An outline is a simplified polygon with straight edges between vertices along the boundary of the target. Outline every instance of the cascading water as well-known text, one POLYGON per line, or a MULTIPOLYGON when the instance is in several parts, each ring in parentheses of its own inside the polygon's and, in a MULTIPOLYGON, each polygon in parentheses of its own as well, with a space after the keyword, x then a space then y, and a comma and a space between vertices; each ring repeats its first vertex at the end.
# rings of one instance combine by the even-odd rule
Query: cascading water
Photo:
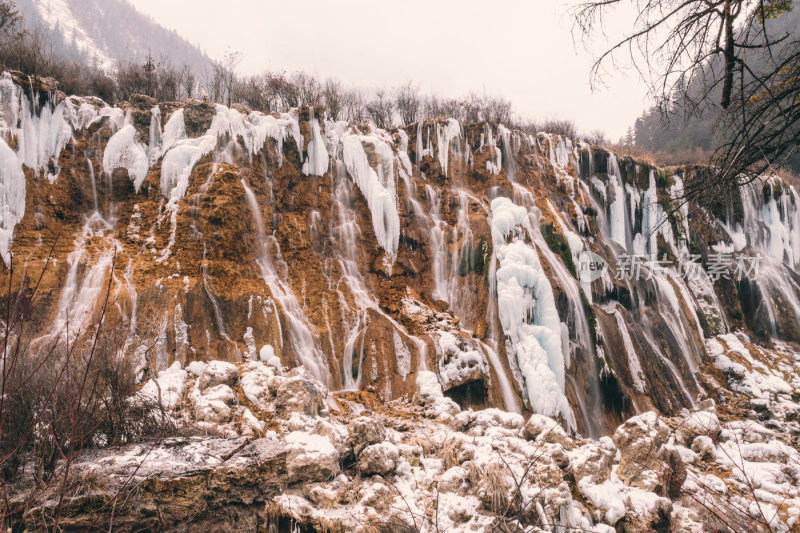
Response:
MULTIPOLYGON (((69 267, 60 297, 58 307, 59 311, 48 333, 44 338, 62 337, 70 343, 93 327, 98 325, 100 308, 105 298, 109 285, 108 275, 114 276, 111 270, 116 254, 121 248, 120 243, 114 237, 115 220, 107 220, 95 211, 86 218, 81 232, 76 239, 72 250, 67 257, 69 267)), ((128 319, 131 323, 135 318, 135 295, 130 301, 132 307, 128 319)), ((108 295, 111 302, 115 304, 115 293, 120 287, 112 288, 112 293, 108 295)), ((135 290, 130 283, 130 278, 125 278, 126 291, 135 290)))
POLYGON ((324 383, 329 383, 329 374, 322 353, 319 349, 309 324, 293 292, 284 281, 279 278, 273 266, 273 262, 269 251, 270 245, 277 249, 278 243, 272 238, 265 235, 263 219, 258 201, 254 193, 242 179, 242 184, 250 211, 255 224, 258 246, 258 253, 256 260, 261 272, 262 278, 269 288, 274 298, 280 302, 284 317, 288 324, 287 332, 291 346, 299 360, 312 374, 324 383))
POLYGON ((88 155, 86 157, 87 162, 89 179, 91 184, 92 190, 93 205, 94 211, 98 211, 98 204, 96 183, 93 163, 88 155))

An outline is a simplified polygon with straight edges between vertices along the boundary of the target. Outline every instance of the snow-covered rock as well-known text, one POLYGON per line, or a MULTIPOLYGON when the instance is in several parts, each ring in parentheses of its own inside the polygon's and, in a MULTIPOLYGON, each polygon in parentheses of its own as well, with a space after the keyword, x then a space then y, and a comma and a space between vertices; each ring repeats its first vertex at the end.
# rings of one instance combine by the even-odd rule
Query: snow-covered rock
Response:
POLYGON ((692 441, 691 449, 699 454, 700 458, 704 460, 712 460, 715 456, 715 447, 711 438, 704 435, 699 435, 692 441))
POLYGON ((181 369, 180 362, 176 362, 166 370, 159 372, 158 377, 150 380, 145 384, 139 392, 139 397, 144 400, 154 405, 159 405, 169 412, 174 409, 180 404, 185 385, 185 381, 187 376, 187 372, 181 369))
POLYGON ((572 446, 572 441, 568 436, 563 428, 559 423, 552 419, 543 415, 534 414, 525 422, 520 431, 520 436, 528 440, 535 440, 541 442, 548 442, 559 443, 569 450, 572 446))
POLYGON ((569 454, 570 461, 569 466, 575 480, 580 481, 587 477, 592 484, 601 484, 609 478, 614 462, 614 453, 593 442, 572 450, 569 454))
POLYGON ((399 451, 397 446, 389 442, 380 442, 382 443, 372 444, 363 449, 358 455, 358 465, 359 471, 363 474, 377 474, 386 475, 392 472, 396 467, 399 457, 399 451))
POLYGON ((516 413, 512 413, 494 408, 491 408, 479 411, 464 411, 458 414, 451 420, 450 424, 453 428, 463 432, 473 431, 478 428, 480 430, 476 433, 483 434, 487 428, 495 427, 501 427, 510 430, 518 430, 523 424, 524 420, 522 416, 516 413))
POLYGON ((459 406, 452 400, 444 396, 441 385, 437 376, 433 372, 427 371, 420 371, 417 376, 416 381, 419 396, 421 403, 430 409, 432 415, 436 417, 450 418, 461 410, 459 406))
POLYGON ((274 376, 274 371, 262 362, 251 362, 243 363, 240 373, 239 384, 246 399, 258 409, 267 409, 270 402, 274 400, 274 395, 270 388, 271 381, 274 376))
POLYGON ((681 419, 678 431, 683 438, 683 442, 687 445, 691 445, 694 440, 697 436, 707 436, 711 438, 716 438, 721 429, 719 420, 712 408, 705 410, 701 410, 693 411, 681 419))
POLYGON ((235 395, 232 389, 226 384, 220 384, 207 388, 201 392, 195 391, 192 397, 195 407, 195 416, 197 420, 208 422, 221 423, 225 423, 230 419, 231 413, 230 405, 235 401, 235 395))
POLYGON ((201 373, 197 382, 197 386, 201 391, 217 385, 224 384, 230 387, 235 383, 238 378, 238 369, 236 365, 223 361, 215 360, 208 363, 201 373))
POLYGON ((355 453, 358 454, 365 448, 370 445, 383 442, 386 438, 386 431, 383 424, 379 419, 363 416, 351 421, 349 428, 349 443, 353 448, 355 453))
POLYGON ((284 438, 287 452, 286 462, 289 482, 304 481, 302 482, 325 481, 332 479, 339 472, 339 455, 328 437, 297 431, 289 434, 284 438))
POLYGON ((614 444, 620 452, 620 459, 617 474, 622 481, 629 485, 635 486, 652 492, 663 483, 662 476, 664 472, 661 450, 662 446, 666 443, 669 432, 668 426, 660 419, 656 413, 651 411, 632 418, 627 421, 615 431, 613 438, 614 444))
POLYGON ((285 414, 292 413, 302 413, 309 416, 315 416, 327 412, 327 406, 325 401, 327 391, 323 384, 318 381, 306 370, 302 367, 297 367, 289 372, 285 379, 281 380, 276 392, 276 407, 279 413, 285 414))

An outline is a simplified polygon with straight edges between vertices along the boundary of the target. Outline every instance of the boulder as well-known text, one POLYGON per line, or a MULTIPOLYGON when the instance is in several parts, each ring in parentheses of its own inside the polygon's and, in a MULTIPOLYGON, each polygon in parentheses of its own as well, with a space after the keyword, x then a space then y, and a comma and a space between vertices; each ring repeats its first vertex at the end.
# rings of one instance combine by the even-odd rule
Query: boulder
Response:
POLYGON ((202 391, 208 388, 223 384, 230 387, 234 385, 238 377, 238 368, 233 364, 228 362, 215 360, 210 362, 203 370, 198 379, 197 386, 202 391))
POLYGON ((435 418, 449 419, 461 411, 459 405, 449 398, 445 397, 443 394, 441 385, 436 374, 430 371, 421 371, 417 373, 416 382, 418 394, 418 398, 421 404, 426 407, 426 415, 435 418))
POLYGON ((263 497, 265 493, 281 491, 285 485, 286 479, 285 448, 279 440, 265 438, 261 438, 253 441, 245 446, 228 460, 214 469, 209 481, 209 490, 225 494, 230 493, 235 493, 235 497, 241 499, 244 503, 249 504, 263 497))
POLYGON ((344 456, 348 454, 350 448, 348 427, 331 419, 325 418, 318 418, 310 432, 315 435, 320 435, 328 438, 336 449, 340 456, 344 456))
POLYGON ((650 498, 651 495, 641 495, 641 497, 632 496, 630 504, 631 508, 615 525, 616 531, 627 533, 667 533, 673 530, 671 520, 673 505, 669 499, 661 497, 650 498))
POLYGON ((180 363, 176 361, 167 369, 159 372, 158 377, 150 380, 143 386, 138 395, 141 400, 148 404, 155 406, 159 405, 166 410, 174 410, 181 402, 181 398, 184 391, 187 372, 181 369, 180 363))
POLYGON ((613 441, 620 453, 620 460, 617 473, 619 477, 625 484, 635 486, 651 492, 655 491, 662 483, 662 477, 665 472, 662 456, 662 446, 666 443, 669 433, 669 429, 664 422, 659 419, 656 413, 651 411, 637 416, 630 419, 617 429, 613 437, 613 441))
POLYGON ((554 419, 538 414, 532 414, 522 427, 520 431, 520 436, 530 441, 534 440, 544 431, 552 431, 556 427, 561 427, 554 419))
POLYGON ((547 444, 547 453, 550 458, 560 469, 565 470, 570 466, 571 462, 570 458, 566 451, 562 445, 553 443, 554 444, 547 444))
POLYGON ((594 484, 600 484, 609 478, 612 468, 615 454, 594 442, 591 442, 574 450, 569 454, 570 458, 570 470, 576 482, 580 481, 584 478, 589 478, 589 481, 594 484))
POLYGON ((533 414, 525 423, 520 430, 520 436, 529 441, 534 440, 545 443, 556 443, 561 445, 568 450, 573 448, 573 442, 561 425, 551 418, 538 414, 533 414))
MULTIPOLYGON (((487 429, 493 427, 500 427, 511 430, 519 430, 523 425, 524 420, 521 415, 505 411, 495 408, 491 408, 479 411, 464 411, 455 415, 450 422, 450 426, 457 431, 466 432, 474 428, 480 428, 485 431, 487 429)), ((483 431, 479 431, 478 434, 483 434, 483 431)))
POLYGON ((713 460, 715 457, 715 447, 711 438, 705 435, 701 435, 694 438, 691 447, 692 450, 698 453, 701 459, 706 460, 713 460))
POLYGON ((688 475, 685 462, 679 450, 675 448, 666 448, 662 454, 662 467, 660 475, 661 482, 656 489, 657 493, 672 500, 679 498, 681 494, 681 490, 686 480, 688 475))
POLYGON ((383 442, 386 438, 386 431, 382 422, 378 419, 362 416, 352 421, 349 426, 349 443, 353 448, 355 453, 358 454, 365 448, 370 445, 383 442))
POLYGON ((677 432, 682 436, 682 440, 685 445, 690 446, 697 436, 707 436, 713 439, 717 437, 721 429, 720 422, 712 406, 709 410, 694 411, 683 417, 680 422, 677 432))
POLYGON ((230 420, 231 412, 229 405, 233 404, 235 400, 235 396, 232 390, 228 385, 220 384, 205 390, 201 393, 192 395, 195 407, 195 416, 198 421, 202 421, 218 423, 224 423, 230 420))
POLYGON ((437 487, 440 492, 452 492, 461 494, 465 494, 468 487, 467 481, 468 472, 461 466, 454 466, 444 472, 440 477, 437 487))
POLYGON ((279 414, 287 417, 294 413, 300 413, 310 416, 318 416, 322 414, 327 414, 327 407, 325 403, 327 392, 326 388, 302 367, 298 367, 289 372, 288 376, 282 380, 276 391, 276 408, 279 414))
POLYGON ((358 467, 362 475, 367 474, 375 474, 386 475, 394 471, 399 459, 399 451, 396 445, 389 442, 383 442, 378 444, 372 444, 363 449, 359 455, 358 462, 358 467))
POLYGON ((285 445, 287 452, 286 463, 289 483, 301 481, 308 482, 330 481, 339 471, 339 455, 336 449, 327 437, 298 431, 287 434, 285 441, 285 445))
POLYGON ((262 362, 247 362, 242 367, 240 376, 240 387, 246 399, 258 409, 266 410, 274 397, 269 387, 270 381, 274 376, 273 370, 262 362))

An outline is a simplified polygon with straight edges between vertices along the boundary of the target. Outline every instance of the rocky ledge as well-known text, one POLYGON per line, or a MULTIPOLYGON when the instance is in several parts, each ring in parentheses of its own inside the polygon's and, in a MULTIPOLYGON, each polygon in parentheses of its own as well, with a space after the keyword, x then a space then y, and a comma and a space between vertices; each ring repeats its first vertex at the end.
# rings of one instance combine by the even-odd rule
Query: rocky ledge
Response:
MULTIPOLYGON (((386 403, 366 391, 330 393, 302 367, 286 372, 275 358, 238 364, 219 361, 193 363, 182 369, 177 363, 144 385, 138 399, 161 402, 164 411, 154 413, 195 434, 120 447, 88 449, 71 467, 68 496, 60 514, 61 530, 168 531, 529 531, 788 531, 800 525, 800 454, 797 450, 799 406, 790 392, 798 389, 800 361, 784 358, 775 371, 779 352, 750 352, 746 362, 737 354, 747 342, 746 336, 724 335, 709 341, 718 363, 703 375, 725 393, 671 419, 649 411, 627 420, 610 436, 592 440, 568 434, 557 421, 540 415, 524 416, 495 409, 463 411, 442 393, 440 382, 432 372, 419 371, 415 395, 386 403)), ((56 493, 45 496, 16 520, 20 530, 38 531, 56 509, 56 493)), ((36 484, 33 475, 25 472, 17 482, 11 503, 27 500, 36 484)))

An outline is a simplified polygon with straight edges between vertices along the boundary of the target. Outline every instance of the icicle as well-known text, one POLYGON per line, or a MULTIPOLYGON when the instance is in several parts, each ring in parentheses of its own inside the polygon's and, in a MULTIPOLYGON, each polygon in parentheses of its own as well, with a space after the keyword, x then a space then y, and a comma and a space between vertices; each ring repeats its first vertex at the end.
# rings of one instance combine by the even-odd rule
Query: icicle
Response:
POLYGON ((0 137, 0 253, 7 267, 11 261, 9 252, 16 224, 23 218, 25 210, 26 188, 26 181, 22 166, 16 155, 9 147, 4 140, 0 137))
POLYGON ((500 265, 495 272, 497 283, 497 302, 500 321, 510 349, 516 358, 525 383, 531 407, 535 412, 551 416, 563 416, 570 428, 576 427, 575 418, 564 394, 565 367, 561 336, 561 324, 555 304, 551 285, 542 268, 536 250, 524 241, 516 229, 527 221, 528 209, 515 205, 509 198, 500 197, 492 201, 492 239, 500 265), (507 242, 508 235, 512 237, 511 242, 507 242))

